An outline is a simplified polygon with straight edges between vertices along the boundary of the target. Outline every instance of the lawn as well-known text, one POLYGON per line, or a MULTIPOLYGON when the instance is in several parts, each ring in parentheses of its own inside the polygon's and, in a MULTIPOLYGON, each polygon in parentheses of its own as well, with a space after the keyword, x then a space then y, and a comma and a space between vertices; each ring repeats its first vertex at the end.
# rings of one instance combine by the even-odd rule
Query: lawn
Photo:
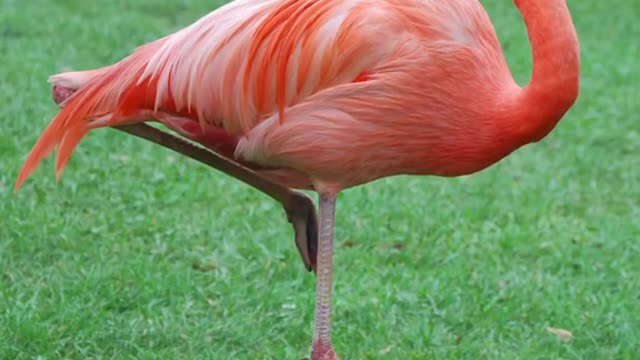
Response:
MULTIPOLYGON (((59 184, 55 183, 52 158, 47 160, 17 195, 13 192, 15 178, 25 156, 55 112, 46 77, 65 68, 81 69, 101 66, 119 60, 136 46, 187 25, 216 6, 215 2, 200 0, 91 1, 2 0, 0 10, 0 296, 0 359, 298 359, 308 355, 314 310, 314 277, 303 270, 282 210, 267 197, 226 176, 146 142, 110 129, 97 130, 82 142, 59 184)), ((344 192, 339 199, 336 230, 334 342, 343 359, 639 359, 640 349, 640 106, 640 1, 569 1, 582 44, 582 88, 579 102, 545 141, 524 148, 482 173, 457 179, 406 177, 390 178, 344 192), (548 331, 547 327, 564 328, 574 334, 568 343, 548 331)), ((483 1, 493 19, 515 75, 522 84, 527 81, 531 68, 530 51, 523 23, 511 0, 483 1)))

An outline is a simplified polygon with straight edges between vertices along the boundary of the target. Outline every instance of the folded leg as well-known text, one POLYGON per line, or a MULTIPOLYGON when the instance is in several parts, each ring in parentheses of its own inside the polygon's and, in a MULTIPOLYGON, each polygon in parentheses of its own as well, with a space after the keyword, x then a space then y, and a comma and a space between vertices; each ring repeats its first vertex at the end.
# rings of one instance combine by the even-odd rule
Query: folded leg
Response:
POLYGON ((295 236, 295 242, 307 270, 315 272, 316 264, 318 233, 318 225, 317 214, 312 199, 307 195, 301 192, 293 190, 268 180, 249 169, 212 151, 197 147, 182 139, 142 123, 114 127, 114 128, 161 145, 225 173, 261 191, 281 203, 294 230, 295 236))
MULTIPOLYGON (((159 121, 186 138, 206 146, 209 150, 198 147, 180 138, 147 125, 141 122, 114 127, 119 130, 171 149, 229 175, 257 189, 281 203, 287 215, 288 220, 294 228, 295 242, 307 270, 315 272, 318 235, 318 227, 317 214, 312 199, 304 193, 290 189, 282 184, 267 179, 244 165, 232 160, 233 152, 236 145, 236 140, 222 130, 213 128, 199 129, 200 124, 189 119, 163 114, 156 114, 149 119, 159 121)), ((74 89, 68 88, 58 85, 53 86, 53 97, 55 102, 60 105, 70 96, 74 93, 74 89)))

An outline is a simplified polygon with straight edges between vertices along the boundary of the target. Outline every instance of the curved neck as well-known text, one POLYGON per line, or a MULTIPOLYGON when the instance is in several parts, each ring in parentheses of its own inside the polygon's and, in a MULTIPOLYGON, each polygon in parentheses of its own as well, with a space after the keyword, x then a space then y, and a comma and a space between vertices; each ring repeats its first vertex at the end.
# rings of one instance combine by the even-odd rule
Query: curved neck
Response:
POLYGON ((580 56, 579 44, 575 28, 565 0, 514 0, 515 5, 519 8, 526 26, 533 53, 533 69, 530 83, 523 89, 521 101, 519 107, 522 112, 517 129, 527 142, 538 141, 548 134, 574 103, 578 96, 579 90, 580 56))

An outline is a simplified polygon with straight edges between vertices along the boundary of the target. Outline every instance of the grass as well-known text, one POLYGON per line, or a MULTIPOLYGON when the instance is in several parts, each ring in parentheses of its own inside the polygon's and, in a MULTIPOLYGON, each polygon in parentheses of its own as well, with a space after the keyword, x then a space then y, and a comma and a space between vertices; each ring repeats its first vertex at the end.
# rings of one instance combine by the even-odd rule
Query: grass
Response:
MULTIPOLYGON (((50 158, 17 195, 12 190, 18 169, 34 141, 55 112, 45 78, 61 69, 97 67, 117 60, 139 45, 184 26, 214 8, 209 0, 92 1, 3 0, 0 15, 0 155, 0 359, 297 359, 308 354, 313 317, 314 278, 303 270, 281 209, 266 197, 225 176, 152 145, 112 130, 95 131, 82 143, 60 183, 55 184, 50 158)), ((569 1, 583 47, 582 93, 578 103, 545 142, 526 147, 481 174, 455 179, 400 177, 380 181, 342 193, 338 207, 334 333, 335 344, 344 359, 638 359, 640 331, 640 131, 639 3, 630 1, 569 1), (549 326, 571 330, 574 339, 566 343, 545 330, 549 326)), ((511 1, 483 1, 493 18, 513 71, 522 83, 530 76, 530 51, 521 19, 511 1)))

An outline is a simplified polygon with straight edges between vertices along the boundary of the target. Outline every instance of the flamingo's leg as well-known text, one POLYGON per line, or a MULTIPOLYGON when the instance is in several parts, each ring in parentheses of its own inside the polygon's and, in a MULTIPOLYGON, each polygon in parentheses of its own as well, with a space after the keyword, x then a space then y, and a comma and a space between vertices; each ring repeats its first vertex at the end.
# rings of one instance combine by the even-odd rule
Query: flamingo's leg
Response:
MULTIPOLYGON (((318 227, 316 211, 312 200, 306 194, 293 190, 264 178, 241 164, 229 159, 235 146, 232 139, 224 134, 221 130, 211 129, 195 129, 194 124, 199 127, 198 123, 185 118, 175 117, 166 115, 156 119, 183 136, 193 141, 200 142, 210 150, 205 150, 168 133, 159 130, 142 123, 135 123, 114 128, 168 148, 236 178, 268 195, 281 203, 287 215, 289 222, 293 225, 295 236, 295 242, 307 271, 315 270, 318 227)), ((69 88, 54 83, 52 90, 52 96, 56 104, 62 107, 64 103, 77 89, 69 88)), ((149 114, 151 119, 153 114, 149 114)))
POLYGON ((333 243, 336 197, 336 193, 322 193, 321 191, 319 204, 320 214, 320 232, 318 246, 317 263, 316 306, 314 331, 312 349, 311 360, 339 360, 333 348, 331 341, 331 316, 333 261, 333 243))
POLYGON ((281 203, 287 215, 288 221, 293 225, 295 236, 295 242, 306 268, 310 271, 316 269, 316 254, 318 230, 317 216, 312 199, 304 193, 290 189, 279 184, 270 181, 249 169, 213 151, 197 147, 182 139, 142 123, 118 126, 114 128, 168 148, 207 165, 231 176, 261 191, 281 203))

